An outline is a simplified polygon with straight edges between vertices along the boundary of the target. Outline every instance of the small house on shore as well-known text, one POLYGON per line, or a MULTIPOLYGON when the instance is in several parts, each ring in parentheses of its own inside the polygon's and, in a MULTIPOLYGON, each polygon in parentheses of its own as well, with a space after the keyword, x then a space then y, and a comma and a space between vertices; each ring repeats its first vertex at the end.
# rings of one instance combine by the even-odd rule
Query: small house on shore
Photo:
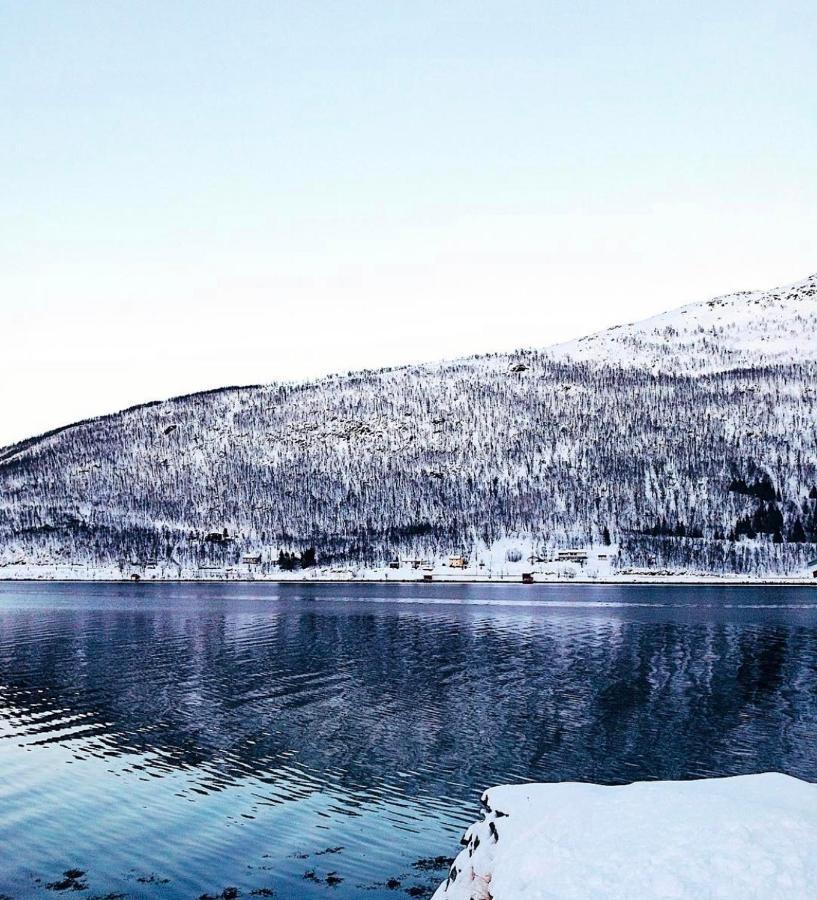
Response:
POLYGON ((564 549, 562 550, 557 550, 555 556, 555 562, 575 562, 582 565, 588 561, 588 551, 581 549, 564 549))

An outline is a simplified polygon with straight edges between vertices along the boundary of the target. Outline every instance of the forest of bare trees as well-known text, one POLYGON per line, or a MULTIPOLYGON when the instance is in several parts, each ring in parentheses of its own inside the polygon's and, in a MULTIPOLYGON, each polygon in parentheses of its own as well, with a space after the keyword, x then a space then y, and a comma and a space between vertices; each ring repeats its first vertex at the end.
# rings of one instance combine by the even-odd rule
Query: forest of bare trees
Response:
POLYGON ((621 546, 617 566, 758 574, 797 572, 817 550, 817 364, 808 361, 738 368, 689 376, 616 365, 561 361, 546 352, 489 356, 446 364, 335 376, 304 384, 225 389, 145 406, 70 427, 0 451, 0 564, 57 562, 108 564, 124 559, 159 559, 183 566, 222 565, 259 550, 269 559, 314 548, 318 563, 380 564, 396 555, 437 555, 519 534, 542 547, 584 545, 611 539, 621 546), (227 540, 206 540, 214 532, 227 540))

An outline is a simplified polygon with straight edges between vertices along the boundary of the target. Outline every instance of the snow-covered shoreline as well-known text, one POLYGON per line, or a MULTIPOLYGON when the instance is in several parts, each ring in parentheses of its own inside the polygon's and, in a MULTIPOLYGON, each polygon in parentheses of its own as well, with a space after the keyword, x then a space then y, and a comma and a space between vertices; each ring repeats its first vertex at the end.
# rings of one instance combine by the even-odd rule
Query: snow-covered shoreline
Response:
MULTIPOLYGON (((436 585, 517 585, 531 587, 517 575, 483 576, 434 574, 430 582, 425 581, 421 574, 390 573, 381 569, 363 569, 352 572, 336 572, 317 569, 267 575, 260 574, 209 572, 197 575, 192 573, 173 575, 158 572, 141 574, 139 584, 228 584, 398 584, 405 585, 430 583, 436 585)), ((696 573, 630 573, 600 577, 546 577, 534 575, 532 585, 593 586, 702 586, 757 587, 762 586, 817 587, 817 579, 807 576, 776 577, 724 575, 696 573)), ((0 566, 0 582, 25 582, 130 583, 133 579, 114 568, 93 568, 81 566, 43 566, 0 566)))
MULTIPOLYGON (((645 576, 641 578, 609 578, 564 580, 556 579, 534 581, 533 585, 559 587, 581 586, 618 587, 717 587, 788 587, 817 588, 817 583, 809 578, 734 578, 714 576, 686 577, 663 576, 653 577, 645 576)), ((421 585, 427 583, 418 578, 397 578, 316 576, 304 578, 214 578, 148 578, 140 580, 140 584, 341 584, 421 585)), ((132 584, 131 579, 113 576, 107 573, 79 575, 61 573, 54 575, 14 575, 0 574, 0 583, 103 584, 132 584)), ((509 585, 532 586, 515 578, 434 578, 433 585, 509 585)))
POLYGON ((127 581, 175 583, 355 583, 408 584, 428 583, 453 585, 462 584, 641 585, 645 584, 678 585, 817 585, 813 572, 817 565, 783 575, 758 568, 753 574, 709 571, 693 567, 621 566, 618 546, 589 546, 570 549, 553 548, 543 556, 522 552, 527 542, 517 537, 498 539, 490 545, 477 545, 467 556, 441 555, 419 559, 401 558, 378 565, 350 562, 320 563, 303 567, 297 559, 290 568, 280 566, 274 553, 258 552, 228 563, 186 565, 167 559, 125 560, 103 564, 89 560, 68 562, 46 557, 0 561, 0 581, 127 581))
POLYGON ((531 900, 585 898, 720 898, 738 900, 749 898, 802 898, 813 895, 817 877, 817 786, 780 773, 675 782, 644 782, 612 787, 578 783, 528 784, 494 787, 483 794, 484 819, 468 828, 447 880, 436 891, 433 900, 531 900))

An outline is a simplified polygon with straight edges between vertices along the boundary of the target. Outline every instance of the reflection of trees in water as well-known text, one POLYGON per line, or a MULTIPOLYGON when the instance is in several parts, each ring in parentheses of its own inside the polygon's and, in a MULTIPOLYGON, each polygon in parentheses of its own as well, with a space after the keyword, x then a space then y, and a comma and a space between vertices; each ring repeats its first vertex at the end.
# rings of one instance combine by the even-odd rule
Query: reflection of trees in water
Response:
POLYGON ((75 611, 7 614, 0 622, 0 676, 5 714, 16 738, 27 743, 69 742, 81 753, 145 753, 151 770, 195 768, 201 784, 215 788, 248 775, 280 781, 283 767, 298 767, 302 784, 341 783, 346 791, 377 791, 400 773, 400 788, 429 796, 473 796, 473 789, 504 780, 588 779, 606 782, 778 770, 817 780, 817 633, 813 628, 721 622, 641 622, 582 616, 330 612, 300 607, 270 614, 75 611))

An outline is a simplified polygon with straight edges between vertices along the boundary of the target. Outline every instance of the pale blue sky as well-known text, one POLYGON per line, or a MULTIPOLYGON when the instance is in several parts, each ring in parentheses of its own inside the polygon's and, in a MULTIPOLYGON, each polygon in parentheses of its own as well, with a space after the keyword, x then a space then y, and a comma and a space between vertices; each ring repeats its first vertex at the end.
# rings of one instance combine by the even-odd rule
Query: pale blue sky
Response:
POLYGON ((184 391, 552 342, 722 292, 794 281, 817 269, 817 8, 813 2, 354 2, 0 1, 0 214, 0 444, 73 419, 184 391))

